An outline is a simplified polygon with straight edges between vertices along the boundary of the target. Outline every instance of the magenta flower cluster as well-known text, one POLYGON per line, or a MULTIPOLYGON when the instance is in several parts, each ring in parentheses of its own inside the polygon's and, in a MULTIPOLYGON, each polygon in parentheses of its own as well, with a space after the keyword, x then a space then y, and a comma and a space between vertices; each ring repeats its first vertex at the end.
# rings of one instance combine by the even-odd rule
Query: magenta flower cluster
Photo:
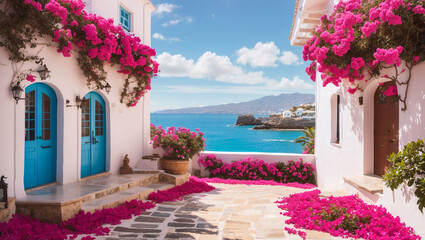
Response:
POLYGON ((238 161, 234 161, 230 163, 225 163, 219 158, 212 154, 204 155, 198 157, 198 165, 204 168, 210 172, 210 177, 216 177, 225 179, 248 180, 272 180, 284 183, 291 182, 308 183, 315 184, 314 168, 313 164, 305 163, 301 160, 297 162, 291 161, 287 163, 277 162, 279 163, 267 163, 263 160, 254 159, 249 157, 238 161))
MULTIPOLYGON (((129 219, 134 215, 139 215, 147 209, 153 208, 155 205, 150 202, 145 202, 137 200, 131 200, 115 208, 113 208, 98 210, 93 213, 80 211, 72 218, 63 222, 59 225, 51 223, 40 222, 39 220, 30 218, 29 216, 24 216, 14 215, 12 219, 7 222, 0 223, 0 239, 50 239, 54 240, 58 239, 73 239, 82 234, 86 234, 105 235, 109 233, 110 229, 106 227, 102 227, 103 224, 110 224, 115 225, 121 223, 121 219, 129 219)), ((95 239, 89 236, 88 236, 82 239, 95 239)))
POLYGON ((209 192, 215 189, 216 188, 204 182, 194 177, 191 177, 189 181, 183 184, 167 190, 159 191, 149 194, 148 199, 157 203, 160 203, 168 201, 173 201, 180 200, 182 196, 195 193, 209 192))
MULTIPOLYGON (((319 196, 321 190, 315 190, 307 192, 296 193, 277 201, 279 208, 286 211, 282 214, 291 218, 285 221, 286 224, 293 224, 296 229, 316 230, 329 233, 333 236, 338 236, 346 238, 360 238, 374 240, 403 239, 416 240, 421 238, 415 234, 412 228, 408 227, 397 217, 392 216, 384 207, 367 204, 355 196, 335 197, 331 196, 327 198, 319 196)), ((285 230, 291 233, 296 233, 305 239, 305 233, 289 228, 285 230)))
POLYGON ((251 185, 264 185, 279 186, 296 187, 294 188, 309 189, 316 188, 316 186, 308 183, 304 183, 304 184, 294 182, 288 183, 280 183, 270 180, 239 180, 231 179, 211 178, 201 178, 191 177, 199 181, 210 183, 218 183, 236 185, 236 184, 251 185))
MULTIPOLYGON (((356 92, 362 82, 367 82, 370 76, 375 76, 379 74, 382 67, 392 66, 399 67, 402 59, 408 62, 416 62, 412 59, 419 59, 419 56, 412 55, 413 49, 408 41, 418 41, 408 38, 404 41, 409 32, 410 26, 403 26, 403 23, 409 24, 413 22, 423 24, 423 16, 425 12, 423 1, 415 1, 415 3, 401 0, 373 0, 369 1, 355 0, 340 1, 335 7, 331 16, 324 15, 321 19, 321 25, 315 28, 312 38, 305 43, 303 51, 303 59, 313 61, 306 69, 312 80, 316 81, 316 68, 325 86, 332 84, 339 87, 343 79, 347 79, 351 84, 347 90, 352 94, 356 92), (405 53, 403 50, 410 51, 405 53)), ((417 36, 422 33, 419 26, 417 36)))
POLYGON ((205 146, 205 138, 203 137, 204 133, 197 129, 193 132, 189 129, 181 127, 176 128, 174 127, 167 128, 167 130, 163 129, 161 125, 157 127, 151 123, 151 142, 154 148, 163 148, 164 152, 164 158, 173 160, 188 160, 203 150, 205 146))
POLYGON ((87 78, 89 83, 93 83, 99 88, 103 88, 106 77, 106 73, 103 68, 104 63, 116 64, 120 66, 118 72, 126 75, 126 78, 123 91, 121 94, 121 102, 125 102, 129 106, 135 106, 145 92, 151 90, 151 78, 159 72, 158 67, 158 63, 152 59, 156 54, 155 50, 146 45, 142 44, 141 39, 133 34, 126 33, 121 26, 114 26, 114 19, 105 19, 95 14, 86 13, 84 10, 85 5, 82 0, 50 0, 44 5, 38 1, 30 0, 25 0, 25 4, 31 5, 36 11, 46 16, 53 15, 53 19, 58 20, 53 25, 56 29, 52 29, 53 37, 53 41, 58 43, 58 52, 62 53, 64 57, 70 57, 72 50, 76 49, 79 54, 78 60, 83 71, 87 78))

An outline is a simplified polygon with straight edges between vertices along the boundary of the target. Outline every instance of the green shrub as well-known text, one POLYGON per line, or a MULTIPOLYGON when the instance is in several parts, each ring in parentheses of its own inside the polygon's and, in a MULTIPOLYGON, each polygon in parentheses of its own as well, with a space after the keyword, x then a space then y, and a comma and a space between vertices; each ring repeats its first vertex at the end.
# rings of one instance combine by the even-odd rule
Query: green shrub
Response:
POLYGON ((385 185, 393 190, 399 187, 402 183, 406 183, 410 187, 414 185, 416 189, 414 193, 417 198, 418 196, 418 202, 417 200, 418 207, 422 212, 425 207, 425 146, 423 140, 420 139, 415 142, 411 142, 404 147, 403 151, 395 154, 394 153, 389 156, 388 161, 392 163, 392 168, 388 169, 383 177, 387 181, 385 185))

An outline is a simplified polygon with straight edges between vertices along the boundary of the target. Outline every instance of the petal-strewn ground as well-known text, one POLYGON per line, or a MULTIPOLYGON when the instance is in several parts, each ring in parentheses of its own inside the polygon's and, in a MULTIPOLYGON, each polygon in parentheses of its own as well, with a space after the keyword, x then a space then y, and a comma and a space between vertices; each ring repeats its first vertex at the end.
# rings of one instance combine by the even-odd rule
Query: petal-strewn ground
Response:
MULTIPOLYGON (((212 239, 244 240, 255 239, 302 239, 297 235, 290 235, 284 231, 284 227, 290 227, 283 222, 288 218, 280 214, 281 210, 277 207, 276 200, 294 193, 303 192, 308 190, 291 187, 281 186, 253 185, 234 185, 214 183, 208 183, 218 188, 208 193, 193 194, 183 197, 183 201, 169 202, 164 202, 129 220, 123 220, 119 226, 111 226, 112 232, 108 235, 95 238, 112 240, 125 239, 197 239, 201 240, 212 239)), ((307 231, 307 239, 343 239, 333 237, 328 234, 315 231, 307 231)))

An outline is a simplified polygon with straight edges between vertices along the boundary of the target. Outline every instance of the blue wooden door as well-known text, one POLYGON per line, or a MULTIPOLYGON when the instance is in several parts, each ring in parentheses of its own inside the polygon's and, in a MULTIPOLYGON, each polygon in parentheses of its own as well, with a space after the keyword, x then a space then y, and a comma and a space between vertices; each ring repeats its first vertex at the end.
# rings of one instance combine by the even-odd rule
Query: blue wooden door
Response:
POLYGON ((25 104, 25 154, 24 177, 24 185, 25 189, 47 184, 56 181, 56 155, 57 145, 56 147, 57 102, 56 95, 53 89, 42 83, 36 83, 25 88, 26 97, 25 104))
POLYGON ((105 120, 105 103, 102 97, 98 93, 90 92, 83 99, 81 108, 82 112, 81 127, 81 178, 100 173, 105 172, 106 168, 106 143, 105 120))

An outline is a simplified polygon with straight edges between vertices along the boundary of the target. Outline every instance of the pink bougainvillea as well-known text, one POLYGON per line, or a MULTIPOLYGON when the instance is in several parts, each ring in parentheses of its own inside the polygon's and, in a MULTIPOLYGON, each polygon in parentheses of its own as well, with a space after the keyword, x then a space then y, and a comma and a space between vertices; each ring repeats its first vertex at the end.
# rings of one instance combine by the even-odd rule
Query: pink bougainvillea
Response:
POLYGON ((151 142, 154 148, 159 148, 161 147, 164 151, 164 158, 173 160, 174 159, 184 160, 188 160, 203 150, 205 146, 205 142, 204 133, 198 130, 197 128, 195 133, 189 129, 182 127, 170 127, 165 130, 160 126, 156 127, 155 125, 151 124, 150 131, 151 138, 151 142))
POLYGON ((209 192, 215 189, 216 188, 194 177, 191 177, 189 181, 183 184, 167 190, 154 192, 149 195, 148 199, 157 203, 161 203, 167 201, 173 201, 181 199, 181 197, 189 194, 205 192, 209 192))
MULTIPOLYGON (((285 221, 286 224, 293 224, 296 229, 300 229, 313 230, 327 232, 334 236, 338 236, 346 238, 361 238, 373 240, 402 239, 417 240, 421 239, 412 229, 401 222, 399 217, 394 217, 383 207, 364 203, 362 200, 355 196, 335 197, 331 196, 327 198, 319 196, 321 190, 314 190, 308 192, 292 194, 277 201, 279 208, 285 211, 282 214, 291 218, 285 221)), ((305 235, 292 228, 287 228, 286 231, 293 234, 298 234, 305 239, 305 235)))
MULTIPOLYGON (((106 19, 95 14, 88 13, 83 10, 86 4, 81 0, 50 0, 42 2, 31 0, 24 0, 25 4, 36 10, 29 14, 31 16, 36 15, 36 20, 48 23, 51 29, 41 29, 43 34, 50 32, 54 42, 57 43, 58 52, 66 57, 70 57, 73 51, 78 52, 77 58, 79 65, 87 79, 89 85, 94 84, 96 88, 103 89, 106 84, 106 72, 104 69, 104 64, 109 63, 113 65, 118 65, 118 72, 125 75, 124 83, 120 101, 128 106, 135 106, 144 94, 151 89, 151 78, 159 73, 158 64, 153 58, 156 54, 156 51, 148 46, 143 44, 140 38, 133 34, 125 32, 121 26, 114 26, 114 19, 106 19)), ((36 25, 33 28, 41 27, 45 27, 36 25)))
MULTIPOLYGON (((335 5, 332 13, 328 16, 324 15, 321 19, 321 24, 313 30, 313 36, 305 44, 303 50, 303 60, 313 62, 306 69, 312 80, 316 81, 316 70, 322 81, 323 87, 329 84, 340 86, 344 79, 348 82, 346 88, 352 95, 359 89, 363 90, 366 82, 374 77, 380 76, 382 69, 392 69, 392 73, 388 78, 400 85, 410 83, 410 73, 408 80, 403 83, 399 81, 398 76, 404 72, 397 69, 404 60, 408 71, 414 65, 419 63, 419 59, 424 59, 424 44, 420 41, 425 35, 423 16, 425 15, 425 1, 417 1, 411 2, 400 0, 371 0, 367 1, 357 0, 343 0, 335 5)), ((399 98, 404 104, 402 111, 406 109, 406 97, 399 98)), ((396 93, 392 90, 391 95, 396 93)))
POLYGON ((30 74, 29 73, 26 77, 26 80, 30 82, 34 82, 35 80, 35 76, 30 74))
POLYGON ((106 227, 102 227, 103 224, 111 224, 113 225, 120 224, 122 219, 129 219, 135 215, 140 215, 142 212, 155 206, 153 203, 140 201, 135 199, 127 202, 115 208, 111 208, 98 210, 93 213, 81 211, 72 218, 58 225, 50 223, 41 222, 37 219, 33 219, 27 216, 14 215, 12 219, 8 222, 0 223, 0 239, 50 239, 54 240, 65 239, 73 239, 77 237, 77 235, 86 234, 105 235, 109 233, 110 229, 106 227))
POLYGON ((281 162, 275 163, 267 163, 263 160, 254 159, 249 157, 238 161, 234 161, 230 163, 223 163, 221 159, 212 154, 207 155, 201 155, 198 159, 198 165, 209 171, 210 177, 214 177, 226 179, 247 180, 273 180, 276 182, 288 183, 289 182, 308 183, 313 184, 315 183, 314 166, 311 164, 303 162, 301 158, 299 162, 289 161, 286 163, 281 162))

